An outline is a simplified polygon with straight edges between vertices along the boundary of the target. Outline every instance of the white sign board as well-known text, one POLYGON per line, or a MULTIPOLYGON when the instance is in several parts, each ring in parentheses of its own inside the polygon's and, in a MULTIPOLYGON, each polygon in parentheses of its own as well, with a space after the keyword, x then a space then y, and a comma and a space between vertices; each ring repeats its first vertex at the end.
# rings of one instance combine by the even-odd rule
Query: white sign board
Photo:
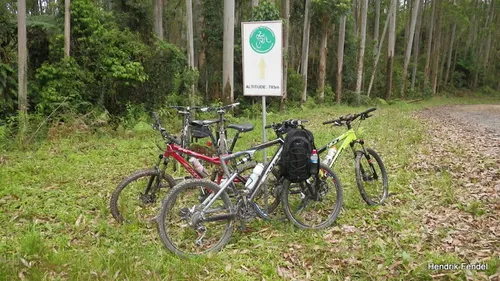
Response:
POLYGON ((243 90, 244 96, 282 96, 282 90, 283 73, 282 64, 282 21, 268 21, 266 22, 242 22, 242 29, 243 82, 243 90))

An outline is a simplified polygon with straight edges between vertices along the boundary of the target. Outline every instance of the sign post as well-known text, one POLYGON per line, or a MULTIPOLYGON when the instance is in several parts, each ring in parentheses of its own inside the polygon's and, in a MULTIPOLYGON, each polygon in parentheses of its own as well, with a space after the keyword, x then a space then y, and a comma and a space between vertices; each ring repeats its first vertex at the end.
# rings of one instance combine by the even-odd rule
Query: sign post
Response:
MULTIPOLYGON (((242 22, 242 39, 243 73, 243 90, 244 96, 262 96, 263 134, 263 142, 267 141, 265 126, 266 126, 266 96, 282 96, 282 91, 283 71, 282 64, 282 21, 265 21, 261 22, 242 22)), ((266 151, 264 148, 264 163, 267 161, 266 156, 266 151)))

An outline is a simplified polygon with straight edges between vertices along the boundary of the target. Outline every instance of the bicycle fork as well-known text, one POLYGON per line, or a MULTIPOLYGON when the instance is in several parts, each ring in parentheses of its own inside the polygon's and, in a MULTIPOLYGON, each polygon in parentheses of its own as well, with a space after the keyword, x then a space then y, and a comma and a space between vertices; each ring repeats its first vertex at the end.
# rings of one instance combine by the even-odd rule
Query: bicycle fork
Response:
MULTIPOLYGON (((361 139, 359 140, 354 141, 354 143, 358 143, 361 145, 363 153, 366 158, 370 168, 372 176, 368 175, 365 174, 365 171, 362 165, 360 165, 361 173, 362 177, 363 175, 363 180, 368 181, 374 180, 378 180, 378 175, 372 162, 372 157, 371 159, 370 155, 364 146, 364 140, 361 139)), ((351 148, 353 145, 352 143, 351 148)), ((356 153, 355 156, 356 158, 356 153)))

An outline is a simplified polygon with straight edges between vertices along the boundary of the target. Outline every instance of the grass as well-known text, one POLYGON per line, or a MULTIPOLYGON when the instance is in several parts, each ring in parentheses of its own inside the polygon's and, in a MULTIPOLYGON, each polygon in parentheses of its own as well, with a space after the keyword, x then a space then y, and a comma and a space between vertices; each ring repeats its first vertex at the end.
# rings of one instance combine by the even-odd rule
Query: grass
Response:
MULTIPOLYGON (((431 280, 436 273, 427 268, 428 263, 457 263, 466 262, 456 254, 444 252, 437 247, 436 239, 423 239, 425 228, 420 216, 424 203, 434 199, 445 206, 455 203, 452 176, 444 171, 424 175, 413 167, 416 151, 426 150, 425 125, 410 116, 413 111, 427 107, 445 104, 482 103, 486 101, 472 98, 438 99, 416 104, 399 104, 379 107, 374 116, 362 124, 367 145, 373 148, 381 155, 389 175, 390 196, 385 206, 369 207, 361 200, 354 178, 354 165, 350 155, 344 153, 335 169, 344 187, 344 208, 335 225, 327 230, 316 232, 298 230, 286 222, 278 221, 266 222, 257 220, 249 224, 254 231, 250 233, 235 231, 229 243, 220 253, 191 259, 181 259, 169 253, 163 246, 153 226, 141 228, 116 224, 108 209, 109 196, 120 180, 136 170, 151 167, 159 153, 154 142, 158 140, 158 133, 151 130, 125 131, 118 133, 90 133, 85 130, 55 135, 27 150, 0 151, 0 226, 0 280, 208 280, 276 280, 280 279, 343 280, 348 277, 352 280, 431 280)), ((366 108, 339 107, 335 106, 291 111, 285 114, 269 114, 268 123, 294 117, 312 120, 307 127, 314 132, 317 144, 322 145, 346 129, 322 126, 320 122, 347 113, 358 112, 366 108)), ((236 148, 240 149, 261 142, 261 120, 251 120, 256 129, 252 132, 244 134, 236 148)), ((479 201, 458 207, 477 216, 486 212, 479 201)), ((463 280, 466 272, 462 270, 444 275, 447 280, 463 280)), ((491 257, 485 260, 490 265, 488 273, 494 273, 491 268, 500 264, 498 257, 491 257)), ((232 121, 250 121, 244 117, 232 121)), ((449 230, 442 228, 444 237, 449 230)))

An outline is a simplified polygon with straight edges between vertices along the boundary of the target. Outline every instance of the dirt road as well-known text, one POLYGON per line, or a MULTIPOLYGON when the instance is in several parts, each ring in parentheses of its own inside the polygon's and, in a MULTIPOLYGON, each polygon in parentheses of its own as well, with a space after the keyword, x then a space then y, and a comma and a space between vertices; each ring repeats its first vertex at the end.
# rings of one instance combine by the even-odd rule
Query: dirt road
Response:
MULTIPOLYGON (((427 125, 423 148, 418 153, 415 168, 420 176, 413 183, 423 186, 430 177, 449 179, 449 181, 436 182, 418 191, 432 194, 420 214, 427 233, 426 237, 440 252, 458 255, 465 262, 486 262, 492 258, 500 256, 500 105, 463 105, 461 106, 444 106, 425 109, 416 114, 416 118, 427 125)), ((489 280, 483 273, 479 272, 472 279, 489 280)), ((500 271, 491 280, 499 280, 500 271)))

